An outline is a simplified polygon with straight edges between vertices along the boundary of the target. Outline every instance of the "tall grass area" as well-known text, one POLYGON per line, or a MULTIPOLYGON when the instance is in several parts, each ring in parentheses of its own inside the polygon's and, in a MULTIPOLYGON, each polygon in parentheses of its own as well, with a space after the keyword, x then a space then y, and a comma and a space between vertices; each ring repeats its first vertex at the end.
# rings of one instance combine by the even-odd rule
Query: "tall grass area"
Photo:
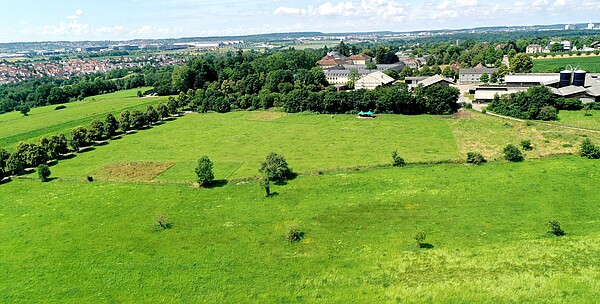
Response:
POLYGON ((95 148, 93 152, 79 154, 73 159, 61 162, 52 169, 56 176, 63 178, 84 178, 87 174, 100 178, 112 178, 103 174, 105 166, 121 162, 166 162, 175 164, 154 180, 181 182, 193 182, 195 178, 193 170, 199 157, 206 154, 215 164, 215 178, 220 179, 232 179, 256 176, 261 163, 270 151, 284 155, 290 165, 296 172, 307 173, 314 171, 359 166, 368 166, 391 163, 391 152, 395 150, 409 162, 424 161, 455 160, 460 158, 451 130, 444 120, 434 116, 381 115, 376 119, 369 120, 359 119, 352 115, 290 115, 274 112, 236 112, 224 114, 190 114, 123 138, 95 148))
POLYGON ((12 149, 19 141, 27 141, 34 140, 44 135, 52 135, 62 133, 68 134, 73 127, 80 125, 87 126, 94 118, 103 119, 107 113, 112 113, 117 117, 123 109, 142 109, 151 104, 156 104, 160 102, 166 102, 167 97, 137 98, 137 91, 148 89, 142 88, 89 97, 81 101, 64 104, 67 108, 55 111, 56 105, 32 108, 28 116, 24 116, 17 111, 0 115, 0 147, 12 149))
POLYGON ((532 73, 549 73, 554 72, 565 69, 568 64, 574 67, 579 66, 579 68, 588 72, 595 73, 600 73, 600 56, 570 56, 566 54, 562 57, 548 58, 544 58, 540 57, 533 60, 532 73))
POLYGON ((586 111, 583 110, 579 111, 559 111, 559 120, 556 122, 559 124, 590 129, 596 130, 600 130, 600 110, 589 110, 585 116, 586 111))
POLYGON ((230 184, 210 189, 200 189, 185 185, 169 184, 52 181, 44 184, 21 178, 0 186, 0 231, 1 270, 0 302, 60 302, 64 303, 129 302, 288 302, 387 303, 459 302, 494 303, 502 302, 591 303, 600 297, 600 211, 598 207, 600 162, 576 157, 561 157, 520 163, 493 162, 482 166, 450 165, 425 165, 299 177, 285 186, 272 186, 277 196, 265 198, 257 182, 230 184), (288 243, 283 236, 289 226, 297 226, 306 235, 299 243, 288 243), (559 221, 568 235, 560 237, 548 235, 547 222, 554 219, 559 221), (426 232, 430 249, 416 249, 414 235, 421 230, 426 232), (171 230, 155 230, 156 217, 163 213, 172 224, 171 230))

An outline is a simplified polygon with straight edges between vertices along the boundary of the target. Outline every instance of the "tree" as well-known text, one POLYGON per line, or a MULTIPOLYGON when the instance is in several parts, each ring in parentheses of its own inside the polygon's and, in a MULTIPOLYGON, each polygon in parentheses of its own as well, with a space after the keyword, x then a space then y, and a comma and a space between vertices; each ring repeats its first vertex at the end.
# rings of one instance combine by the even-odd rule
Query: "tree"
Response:
POLYGON ((522 53, 520 53, 516 55, 510 60, 510 69, 512 73, 531 73, 531 70, 533 66, 533 63, 531 58, 528 54, 522 53))
POLYGON ((503 149, 504 157, 507 161, 514 162, 520 162, 524 160, 524 158, 520 150, 515 146, 511 144, 509 144, 503 149))
POLYGON ((165 118, 169 117, 169 110, 167 106, 165 104, 161 103, 157 105, 156 110, 160 118, 160 120, 164 120, 165 118))
POLYGON ((541 108, 537 118, 544 121, 557 120, 558 118, 558 112, 556 108, 552 106, 545 106, 541 108))
POLYGON ((6 164, 8 159, 10 156, 10 154, 4 149, 0 147, 0 169, 2 169, 6 168, 6 164))
POLYGON ((377 64, 374 62, 369 62, 371 63, 367 64, 366 68, 369 70, 376 70, 377 68, 377 64))
POLYGON ((10 172, 13 174, 17 174, 21 172, 25 167, 25 161, 21 155, 19 153, 13 152, 9 157, 6 162, 5 169, 6 172, 10 172))
POLYGON ((354 89, 355 83, 360 77, 359 73, 357 69, 352 69, 349 71, 349 75, 347 84, 348 88, 354 89))
POLYGON ((396 167, 401 167, 406 165, 405 160, 401 157, 398 155, 397 150, 394 150, 391 155, 392 157, 392 165, 396 167))
POLYGON ((131 115, 129 111, 127 110, 125 110, 121 112, 119 121, 119 125, 120 129, 124 132, 126 132, 132 128, 131 115))
POLYGON ((134 110, 131 114, 131 127, 138 130, 140 129, 147 124, 146 117, 140 110, 134 110))
POLYGON ((49 168, 46 164, 42 164, 37 167, 37 171, 39 179, 43 182, 47 182, 49 179, 50 174, 51 176, 51 172, 49 168))
POLYGON ((30 112, 30 108, 29 105, 25 104, 26 105, 22 105, 15 108, 17 110, 24 116, 28 116, 28 113, 30 112))
POLYGON ((146 109, 146 113, 145 114, 148 124, 152 124, 158 122, 158 121, 160 117, 158 113, 154 108, 152 105, 148 105, 146 109))
POLYGON ((168 99, 167 103, 167 107, 169 111, 170 112, 168 113, 173 115, 178 113, 178 105, 176 100, 171 96, 168 99))
POLYGON ((378 46, 376 49, 376 53, 375 60, 377 64, 383 64, 388 63, 386 59, 389 52, 390 54, 390 48, 385 46, 378 46))
POLYGON ((86 128, 82 126, 78 126, 71 130, 71 138, 69 142, 69 143, 73 150, 77 152, 82 147, 88 144, 89 143, 88 138, 88 133, 86 128))
POLYGON ((260 184, 261 188, 265 191, 265 195, 266 197, 270 197, 271 196, 270 185, 270 181, 269 179, 265 177, 260 180, 260 184))
POLYGON ((267 156, 265 161, 262 164, 259 172, 265 175, 268 180, 276 182, 280 182, 290 178, 293 174, 286 161, 284 157, 273 152, 267 156))
POLYGON ((564 48, 563 44, 559 43, 555 43, 551 45, 550 50, 552 52, 560 52, 564 50, 564 48))
POLYGON ((486 161, 482 154, 474 152, 468 152, 467 154, 467 158, 466 162, 469 163, 473 164, 478 165, 485 163, 486 161))
POLYGON ((117 134, 117 129, 119 128, 119 124, 113 114, 109 113, 106 116, 104 123, 104 138, 109 138, 117 134))
POLYGON ((68 153, 68 142, 65 135, 63 134, 59 134, 61 135, 54 135, 50 138, 47 151, 50 158, 51 159, 56 159, 61 155, 68 153))
POLYGON ((550 222, 549 220, 549 225, 550 231, 548 232, 556 236, 564 236, 565 234, 564 230, 561 227, 559 222, 555 220, 551 220, 550 222))
POLYGON ((193 87, 194 83, 194 74, 188 66, 175 66, 172 73, 171 83, 176 92, 184 92, 193 87))
POLYGON ((339 53, 344 56, 349 56, 350 54, 350 49, 346 45, 342 39, 336 49, 339 53))
POLYGON ((207 186, 212 183, 214 179, 213 168, 213 164, 211 160, 206 156, 202 156, 198 161, 197 167, 195 168, 195 172, 197 176, 198 183, 202 186, 207 186))
POLYGON ((426 238, 426 233, 423 231, 418 231, 415 236, 416 244, 418 248, 424 247, 424 242, 426 238))
POLYGON ((480 78, 480 81, 484 83, 488 83, 490 80, 489 75, 487 73, 483 73, 480 78))
POLYGON ((88 140, 93 141, 99 141, 104 139, 105 130, 105 126, 103 122, 97 119, 94 119, 90 124, 87 130, 87 136, 88 140))
POLYGON ((581 144, 580 149, 579 155, 583 157, 585 157, 589 159, 600 159, 600 148, 594 144, 593 143, 589 138, 585 138, 581 144))

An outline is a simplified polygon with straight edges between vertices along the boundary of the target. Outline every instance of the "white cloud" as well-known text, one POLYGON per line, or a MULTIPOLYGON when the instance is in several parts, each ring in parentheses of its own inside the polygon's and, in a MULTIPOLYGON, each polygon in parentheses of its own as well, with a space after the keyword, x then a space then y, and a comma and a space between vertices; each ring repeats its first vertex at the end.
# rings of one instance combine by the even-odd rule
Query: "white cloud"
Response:
POLYGON ((475 6, 479 5, 479 1, 477 0, 457 0, 457 6, 460 7, 468 7, 475 6))
POLYGON ((404 6, 393 0, 361 0, 360 4, 350 1, 333 3, 331 2, 325 2, 317 7, 310 5, 306 8, 288 7, 280 7, 274 10, 272 14, 279 15, 297 15, 317 17, 331 17, 335 16, 344 17, 359 17, 363 19, 384 19, 384 21, 394 20, 398 21, 405 18, 405 10, 404 6))
POLYGON ((83 17, 84 13, 82 9, 77 9, 74 14, 66 17, 67 19, 74 20, 79 19, 82 15, 83 17))

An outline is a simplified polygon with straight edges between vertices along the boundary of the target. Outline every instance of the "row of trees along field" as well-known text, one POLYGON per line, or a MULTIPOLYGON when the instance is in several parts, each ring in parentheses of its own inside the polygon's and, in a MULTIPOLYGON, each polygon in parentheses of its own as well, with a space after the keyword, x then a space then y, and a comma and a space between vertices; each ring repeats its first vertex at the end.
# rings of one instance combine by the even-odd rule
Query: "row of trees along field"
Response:
POLYGON ((124 134, 128 131, 142 129, 163 120, 171 115, 178 113, 180 109, 175 99, 170 99, 167 104, 159 104, 155 107, 148 105, 145 111, 137 110, 124 110, 118 119, 112 114, 107 114, 104 120, 93 119, 88 127, 78 126, 72 129, 68 138, 65 134, 60 134, 42 138, 37 142, 19 142, 15 150, 11 153, 0 147, 0 181, 5 175, 14 174, 20 174, 24 169, 37 167, 51 160, 56 160, 70 152, 78 152, 81 148, 93 145, 99 141, 106 140, 120 134, 124 134))

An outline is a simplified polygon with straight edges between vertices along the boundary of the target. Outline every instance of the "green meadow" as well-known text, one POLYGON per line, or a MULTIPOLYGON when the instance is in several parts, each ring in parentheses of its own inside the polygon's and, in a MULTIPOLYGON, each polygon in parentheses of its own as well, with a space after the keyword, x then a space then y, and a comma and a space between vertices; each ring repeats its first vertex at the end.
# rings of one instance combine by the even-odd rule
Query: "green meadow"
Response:
POLYGON ((600 73, 600 56, 572 56, 564 55, 563 57, 545 58, 540 57, 533 60, 532 73, 541 73, 556 72, 564 69, 569 65, 573 66, 591 73, 600 73))
POLYGON ((585 116, 586 111, 583 110, 579 111, 559 111, 559 119, 557 123, 559 124, 577 127, 589 129, 596 130, 600 131, 600 110, 589 110, 585 116))
MULTIPOLYGON (((143 130, 139 130, 52 164, 51 182, 39 183, 33 173, 0 184, 0 280, 0 302, 99 303, 132 302, 256 302, 279 303, 302 302, 345 303, 512 303, 516 302, 589 303, 600 297, 600 210, 598 206, 600 162, 566 154, 576 154, 584 137, 600 144, 600 133, 566 129, 558 125, 509 121, 466 110, 451 116, 428 116, 378 115, 376 119, 360 119, 353 115, 288 114, 275 111, 187 114, 143 130), (299 176, 283 185, 272 185, 274 196, 266 198, 256 179, 263 158, 270 152, 281 153, 299 176), (214 188, 200 188, 194 184, 194 166, 201 155, 207 155, 214 163, 215 178, 220 181, 214 188), (502 148, 509 143, 517 145, 526 138, 534 145, 523 163, 502 162, 502 148), (465 154, 470 151, 481 152, 490 162, 481 166, 464 165, 465 154), (283 237, 292 225, 304 232, 302 241, 292 244, 283 237), (556 237, 547 233, 549 220, 559 220, 567 236, 556 237), (393 149, 410 164, 406 167, 390 167, 393 149), (173 227, 157 230, 157 218, 162 214, 173 227), (425 231, 425 248, 416 247, 415 233, 425 231)), ((70 131, 75 125, 88 125, 92 119, 164 101, 160 98, 137 98, 133 90, 67 104, 67 108, 56 112, 53 107, 33 108, 30 117, 14 113, 0 115, 0 146, 11 148, 20 140, 34 141, 41 136, 70 131)), ((584 117, 582 111, 561 111, 559 123, 598 129, 598 110, 584 117)))
POLYGON ((137 90, 144 90, 149 88, 142 88, 101 95, 87 98, 82 101, 68 103, 64 104, 67 108, 55 111, 56 105, 32 108, 28 116, 24 116, 18 112, 11 112, 0 115, 0 147, 12 149, 18 141, 33 141, 44 135, 52 135, 62 133, 68 135, 71 129, 79 125, 87 126, 94 119, 103 119, 110 112, 118 118, 118 114, 123 110, 128 109, 143 109, 148 105, 152 105, 162 102, 166 102, 167 97, 159 97, 137 98, 137 90))
POLYGON ((362 303, 385 302, 421 303, 425 302, 476 303, 542 302, 547 303, 591 303, 600 297, 600 216, 598 205, 600 162, 569 156, 513 163, 495 162, 478 167, 459 164, 421 165, 297 177, 284 186, 274 186, 277 196, 265 198, 256 181, 233 183, 209 189, 177 184, 64 181, 60 179, 47 183, 18 178, 1 186, 0 229, 1 302, 111 303, 116 302, 326 302, 362 303), (306 234, 300 243, 288 243, 283 237, 288 226, 298 226, 306 234), (547 233, 547 222, 554 219, 560 222, 567 236, 555 237, 547 233), (428 250, 415 247, 414 235, 417 231, 425 231, 428 250), (158 231, 154 226, 161 213, 172 223, 172 228, 158 231))

